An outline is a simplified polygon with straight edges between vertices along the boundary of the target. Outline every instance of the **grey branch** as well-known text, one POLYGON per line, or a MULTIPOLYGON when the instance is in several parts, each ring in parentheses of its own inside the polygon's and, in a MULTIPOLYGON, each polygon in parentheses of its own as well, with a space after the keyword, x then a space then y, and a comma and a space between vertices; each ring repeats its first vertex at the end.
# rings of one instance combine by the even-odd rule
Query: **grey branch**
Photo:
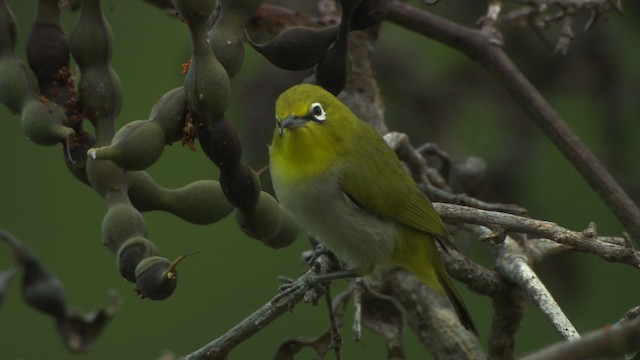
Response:
POLYGON ((497 260, 497 268, 498 272, 515 284, 524 289, 533 302, 541 311, 562 337, 567 340, 574 340, 580 337, 577 331, 563 312, 553 297, 529 265, 527 261, 527 257, 517 242, 512 238, 508 236, 499 245, 500 249, 497 260))
POLYGON ((536 352, 521 359, 522 360, 574 360, 597 357, 597 358, 610 357, 620 357, 628 353, 637 352, 640 348, 640 316, 634 319, 623 323, 619 325, 605 327, 601 329, 586 334, 581 339, 569 342, 564 342, 556 344, 536 352))
POLYGON ((624 239, 620 238, 616 241, 627 245, 619 245, 606 238, 598 237, 593 227, 589 227, 585 231, 579 232, 570 230, 551 222, 503 213, 472 208, 458 205, 439 203, 434 203, 435 209, 447 223, 464 223, 482 225, 493 229, 497 227, 510 231, 531 234, 546 238, 561 244, 570 246, 576 250, 596 255, 608 261, 623 263, 640 269, 640 254, 631 247, 624 239))

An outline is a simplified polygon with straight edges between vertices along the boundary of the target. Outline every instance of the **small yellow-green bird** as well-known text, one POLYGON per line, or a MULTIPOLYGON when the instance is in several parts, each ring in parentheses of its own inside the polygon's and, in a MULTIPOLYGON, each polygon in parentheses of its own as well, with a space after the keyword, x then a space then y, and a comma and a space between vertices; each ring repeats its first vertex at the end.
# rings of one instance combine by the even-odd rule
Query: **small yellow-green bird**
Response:
POLYGON ((476 332, 474 325, 440 258, 434 239, 442 244, 449 239, 442 221, 430 202, 407 173, 392 150, 372 127, 359 119, 337 98, 319 86, 303 83, 288 89, 277 99, 275 112, 277 123, 270 149, 270 171, 275 192, 280 203, 301 226, 345 262, 354 275, 361 276, 368 274, 376 267, 399 265, 413 271, 421 281, 437 291, 447 295, 454 306, 461 322, 467 329, 476 332))

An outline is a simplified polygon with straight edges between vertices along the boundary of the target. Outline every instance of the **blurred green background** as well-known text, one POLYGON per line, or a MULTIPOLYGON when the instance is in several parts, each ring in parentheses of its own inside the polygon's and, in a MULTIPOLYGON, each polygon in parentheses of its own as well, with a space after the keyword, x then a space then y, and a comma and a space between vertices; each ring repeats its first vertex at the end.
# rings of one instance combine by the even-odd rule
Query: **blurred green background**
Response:
MULTIPOLYGON (((274 251, 241 234, 232 217, 212 226, 194 226, 165 213, 145 213, 149 237, 169 259, 202 247, 203 251, 181 265, 179 290, 165 302, 138 301, 131 285, 119 277, 114 256, 100 245, 100 225, 106 208, 99 195, 67 173, 60 147, 45 148, 29 143, 21 133, 18 117, 3 110, 0 114, 0 226, 28 244, 65 284, 69 302, 86 311, 107 303, 107 290, 116 288, 123 302, 119 312, 102 334, 92 352, 79 356, 84 359, 157 359, 165 349, 182 356, 219 336, 269 299, 277 291, 279 273, 294 276, 305 270, 298 256, 308 245, 302 237, 290 248, 274 251)), ((454 51, 386 22, 381 29, 374 56, 391 129, 409 133, 413 143, 435 142, 454 157, 481 156, 488 162, 487 182, 478 196, 484 200, 517 203, 527 208, 532 215, 579 231, 595 220, 601 234, 619 235, 623 228, 568 163, 514 103, 506 91, 478 65, 454 51)), ((639 3, 626 0, 626 13, 599 23, 587 34, 580 29, 587 18, 578 17, 575 38, 567 56, 556 56, 529 28, 507 28, 505 34, 508 53, 579 135, 603 161, 636 201, 640 198, 638 156, 640 132, 640 90, 639 3)), ((182 84, 181 66, 190 56, 188 31, 184 25, 140 1, 111 0, 102 2, 115 36, 113 65, 123 81, 125 99, 118 125, 146 117, 157 96, 182 84)), ((590 255, 570 254, 543 262, 537 269, 563 308, 581 333, 616 321, 627 310, 640 302, 640 291, 634 289, 638 273, 628 266, 607 263, 590 255)), ((304 74, 279 71, 249 49, 245 65, 233 83, 234 96, 230 116, 243 134, 245 160, 257 170, 267 163, 267 148, 273 128, 273 103, 278 93, 302 79, 304 74)), ((14 279, 0 312, 0 359, 59 359, 76 358, 66 352, 54 329, 53 321, 23 304, 20 295, 20 275, 14 279)), ((281 341, 294 336, 315 336, 327 327, 326 308, 301 305, 232 352, 230 359, 269 359, 281 341)), ((161 160, 148 171, 165 187, 179 187, 197 179, 217 178, 217 171, 200 150, 194 153, 179 144, 167 148, 161 160)), ((517 354, 524 354, 560 339, 535 307, 530 306, 516 341, 517 354)), ((368 332, 361 343, 354 343, 348 325, 343 333, 345 359, 386 358, 383 341, 368 332)), ((484 10, 482 2, 447 0, 429 10, 471 27, 484 10)), ((490 322, 490 301, 459 286, 485 342, 490 322)), ((24 45, 33 16, 34 1, 7 0, 19 21, 19 55, 24 57, 24 45)), ((472 241, 462 246, 472 259, 492 268, 492 259, 484 246, 472 241)), ((405 336, 407 358, 424 358, 424 352, 412 334, 405 336)), ((0 268, 8 268, 13 261, 8 247, 1 245, 0 268)), ((313 1, 295 2, 297 8, 313 9, 313 1)), ((72 26, 74 14, 65 14, 66 30, 72 26)), ((558 30, 553 28, 546 35, 553 41, 558 30)), ((299 358, 313 358, 312 352, 305 352, 299 358)))

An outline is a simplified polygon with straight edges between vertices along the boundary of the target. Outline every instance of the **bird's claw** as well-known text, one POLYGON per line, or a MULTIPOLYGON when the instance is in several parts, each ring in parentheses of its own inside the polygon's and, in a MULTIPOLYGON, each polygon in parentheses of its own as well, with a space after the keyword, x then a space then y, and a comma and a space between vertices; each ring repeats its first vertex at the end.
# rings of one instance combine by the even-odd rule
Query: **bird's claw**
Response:
POLYGON ((274 304, 280 303, 284 299, 288 297, 289 307, 291 311, 294 307, 296 298, 303 295, 305 302, 316 302, 319 294, 323 293, 323 290, 320 284, 316 281, 316 277, 310 274, 306 274, 296 280, 281 278, 290 283, 281 285, 279 288, 279 293, 272 299, 271 303, 274 304))

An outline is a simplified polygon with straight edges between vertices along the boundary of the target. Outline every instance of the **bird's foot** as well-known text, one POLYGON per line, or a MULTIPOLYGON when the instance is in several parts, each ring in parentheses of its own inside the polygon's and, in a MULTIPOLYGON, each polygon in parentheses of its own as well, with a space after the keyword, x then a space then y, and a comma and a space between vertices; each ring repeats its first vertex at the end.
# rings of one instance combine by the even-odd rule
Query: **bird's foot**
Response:
POLYGON ((287 283, 279 286, 279 293, 272 299, 271 303, 274 304, 279 303, 285 299, 289 302, 289 309, 292 310, 295 304, 295 299, 303 295, 305 302, 311 302, 315 304, 317 303, 317 299, 324 293, 324 290, 318 279, 318 275, 310 274, 306 274, 297 279, 286 278, 281 276, 280 280, 287 283))

